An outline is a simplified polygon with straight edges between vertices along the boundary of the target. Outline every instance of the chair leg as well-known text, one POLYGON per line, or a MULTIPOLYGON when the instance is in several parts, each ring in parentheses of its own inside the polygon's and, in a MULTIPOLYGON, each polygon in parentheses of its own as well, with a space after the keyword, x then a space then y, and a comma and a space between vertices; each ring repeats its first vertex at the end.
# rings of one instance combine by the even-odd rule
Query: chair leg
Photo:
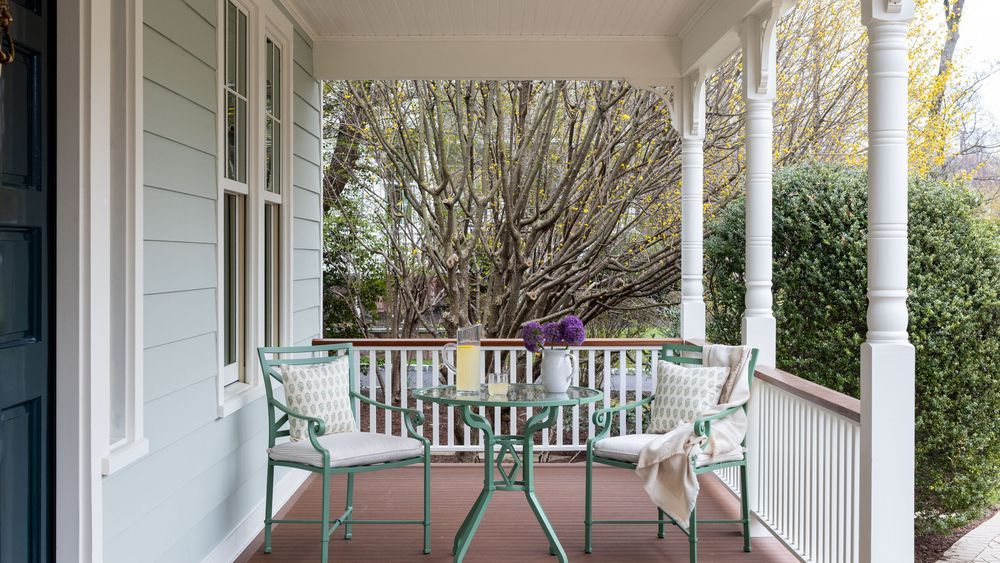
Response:
MULTIPOLYGON (((354 481, 355 476, 352 472, 347 475, 347 482, 346 497, 345 512, 351 510, 353 503, 354 481)), ((349 541, 352 537, 352 528, 350 522, 354 514, 348 516, 347 521, 343 523, 345 529, 344 534, 344 539, 349 541)))
POLYGON ((657 510, 658 528, 658 532, 657 537, 661 539, 665 537, 665 526, 664 522, 665 514, 662 509, 658 508, 657 510))
POLYGON ((748 474, 746 465, 740 466, 741 488, 741 515, 743 528, 744 548, 744 552, 751 552, 751 542, 750 521, 749 510, 748 487, 748 474))
POLYGON ((592 482, 593 478, 592 474, 593 466, 592 452, 588 448, 588 452, 586 462, 585 478, 586 482, 585 487, 585 553, 592 553, 592 482))
POLYGON ((690 515, 689 532, 689 559, 690 563, 697 563, 697 530, 696 507, 693 507, 690 515))
POLYGON ((322 516, 321 531, 322 535, 321 540, 321 563, 327 563, 328 559, 329 538, 330 526, 329 501, 329 486, 330 476, 325 470, 323 474, 322 495, 322 516))
POLYGON ((274 466, 269 461, 267 466, 266 489, 264 543, 264 553, 270 553, 272 549, 271 547, 272 525, 273 513, 272 515, 273 499, 274 466))
POLYGON ((430 532, 431 516, 430 512, 431 494, 431 463, 429 446, 425 445, 424 474, 424 497, 423 501, 424 517, 423 527, 424 533, 424 541, 423 554, 430 554, 431 550, 430 543, 430 532))

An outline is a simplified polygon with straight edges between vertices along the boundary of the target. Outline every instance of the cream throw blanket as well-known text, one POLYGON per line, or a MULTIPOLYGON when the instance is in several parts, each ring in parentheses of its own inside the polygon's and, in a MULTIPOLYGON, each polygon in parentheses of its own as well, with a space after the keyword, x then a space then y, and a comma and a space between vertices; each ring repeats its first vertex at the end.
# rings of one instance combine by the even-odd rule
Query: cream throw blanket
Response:
MULTIPOLYGON (((653 502, 686 530, 689 526, 690 514, 695 505, 700 488, 694 469, 696 460, 703 454, 707 456, 700 465, 711 464, 713 459, 737 452, 742 453, 742 442, 746 434, 747 420, 743 409, 712 423, 709 438, 694 435, 693 421, 686 421, 673 430, 649 441, 641 450, 635 471, 644 482, 644 488, 653 502)), ((746 346, 706 345, 703 350, 703 365, 707 367, 730 367, 730 374, 721 392, 719 404, 702 414, 706 416, 746 403, 750 394, 748 369, 752 349, 746 346)))

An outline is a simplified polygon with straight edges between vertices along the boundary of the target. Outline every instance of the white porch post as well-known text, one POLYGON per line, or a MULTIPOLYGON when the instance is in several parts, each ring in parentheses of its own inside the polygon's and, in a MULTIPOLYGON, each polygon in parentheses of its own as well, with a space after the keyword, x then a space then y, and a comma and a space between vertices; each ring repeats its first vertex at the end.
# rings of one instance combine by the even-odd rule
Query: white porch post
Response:
POLYGON ((706 309, 703 293, 703 197, 705 118, 705 73, 698 72, 682 79, 679 92, 675 92, 675 110, 672 114, 673 127, 680 134, 682 143, 681 156, 681 275, 680 336, 684 340, 705 339, 706 309))
POLYGON ((860 555, 863 562, 913 561, 915 353, 907 334, 908 315, 906 306, 908 274, 907 253, 907 100, 908 70, 907 27, 914 10, 914 0, 862 0, 863 23, 868 27, 868 134, 869 138, 868 285, 867 339, 861 350, 862 406, 860 555))
POLYGON ((746 285, 745 310, 742 322, 742 342, 759 348, 758 365, 776 365, 776 325, 772 310, 772 171, 773 102, 775 95, 776 46, 774 24, 778 14, 773 11, 768 14, 748 17, 741 29, 743 60, 743 91, 746 108, 745 133, 746 167, 746 246, 745 281, 746 285))

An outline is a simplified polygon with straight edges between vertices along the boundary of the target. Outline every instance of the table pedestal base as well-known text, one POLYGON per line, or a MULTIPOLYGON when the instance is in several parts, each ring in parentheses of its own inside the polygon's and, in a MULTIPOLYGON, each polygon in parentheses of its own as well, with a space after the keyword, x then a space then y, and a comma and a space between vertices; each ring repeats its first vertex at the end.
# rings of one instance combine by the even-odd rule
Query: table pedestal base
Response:
POLYGON ((483 434, 484 462, 485 477, 483 489, 456 534, 453 547, 454 562, 462 562, 495 491, 522 491, 548 540, 550 554, 557 556, 560 563, 566 563, 568 559, 548 518, 541 506, 534 492, 533 467, 533 437, 536 432, 549 428, 556 423, 559 407, 545 407, 527 421, 521 435, 494 435, 491 425, 487 419, 471 410, 471 406, 462 406, 461 413, 464 422, 473 428, 481 430, 483 434), (502 461, 509 452, 515 462, 509 470, 502 467, 502 461), (522 453, 518 455, 515 445, 521 445, 522 453), (500 479, 495 478, 494 468, 498 471, 500 479), (500 445, 499 452, 494 452, 495 445, 500 445))

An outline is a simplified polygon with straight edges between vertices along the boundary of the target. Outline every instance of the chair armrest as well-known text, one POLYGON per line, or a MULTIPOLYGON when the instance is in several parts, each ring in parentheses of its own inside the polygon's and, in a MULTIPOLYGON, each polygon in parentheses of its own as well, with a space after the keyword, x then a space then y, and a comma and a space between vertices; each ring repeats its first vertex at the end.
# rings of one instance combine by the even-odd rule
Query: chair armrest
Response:
POLYGON ((351 391, 350 395, 364 403, 372 405, 379 408, 391 411, 404 413, 406 415, 403 420, 409 437, 413 438, 425 443, 430 442, 416 432, 416 426, 423 424, 425 418, 423 413, 414 409, 386 404, 365 396, 355 391, 351 391))
POLYGON ((307 429, 310 442, 314 449, 323 456, 325 465, 329 465, 329 453, 318 441, 318 436, 325 434, 325 422, 321 419, 304 415, 293 410, 276 400, 272 400, 270 405, 285 413, 288 417, 300 419, 308 422, 307 429))
POLYGON ((588 439, 588 448, 594 442, 604 438, 610 432, 612 415, 617 412, 638 408, 652 402, 656 397, 651 395, 638 401, 605 408, 596 409, 592 416, 596 431, 594 435, 588 439))
POLYGON ((728 416, 744 408, 742 405, 738 405, 708 416, 696 418, 694 422, 694 432, 696 436, 707 436, 710 434, 711 426, 711 422, 728 416))

